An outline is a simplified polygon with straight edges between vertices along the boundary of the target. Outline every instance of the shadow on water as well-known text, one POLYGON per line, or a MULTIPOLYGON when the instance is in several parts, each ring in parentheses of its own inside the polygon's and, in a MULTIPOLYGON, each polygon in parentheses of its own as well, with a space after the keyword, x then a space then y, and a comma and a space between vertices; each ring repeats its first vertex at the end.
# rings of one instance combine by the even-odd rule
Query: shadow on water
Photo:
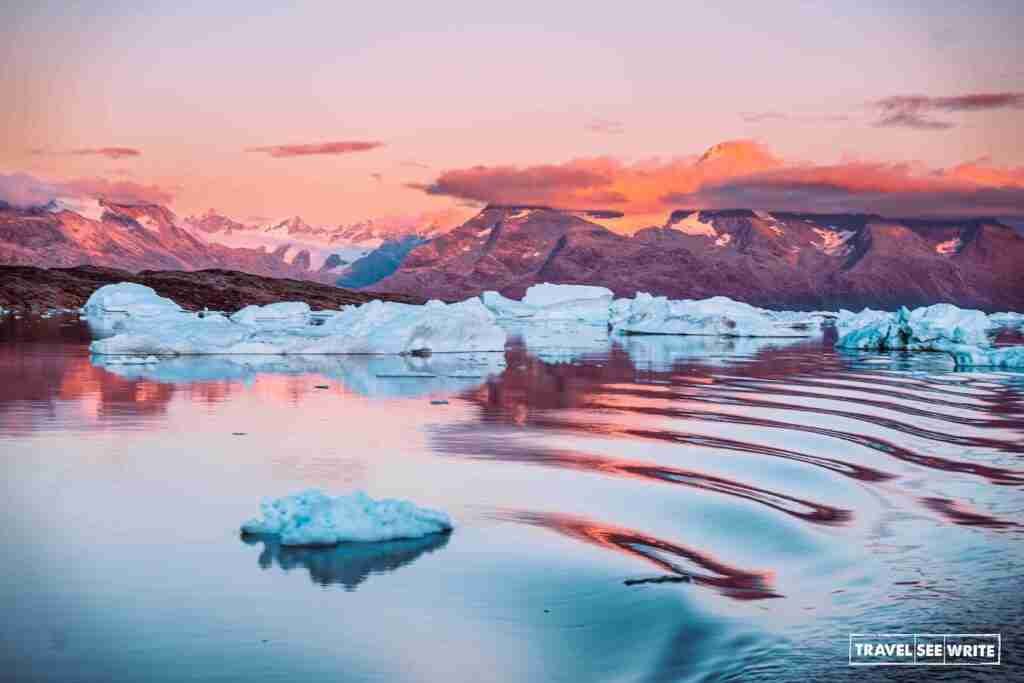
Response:
POLYGON ((263 545, 257 560, 260 568, 266 570, 277 566, 287 572, 296 569, 306 569, 312 582, 321 586, 341 585, 348 591, 353 591, 371 576, 388 573, 410 564, 422 556, 443 548, 448 542, 451 533, 437 533, 419 538, 369 543, 344 543, 329 547, 294 547, 281 545, 279 537, 275 535, 241 534, 241 540, 248 545, 263 545))

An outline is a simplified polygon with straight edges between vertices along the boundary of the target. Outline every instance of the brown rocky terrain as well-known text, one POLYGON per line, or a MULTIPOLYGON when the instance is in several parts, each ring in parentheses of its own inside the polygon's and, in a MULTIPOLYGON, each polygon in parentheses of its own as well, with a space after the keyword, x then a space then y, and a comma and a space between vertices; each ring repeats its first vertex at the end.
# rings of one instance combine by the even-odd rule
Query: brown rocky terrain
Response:
POLYGON ((674 211, 663 226, 645 229, 628 236, 613 232, 574 212, 527 206, 489 206, 465 224, 412 250, 395 273, 371 286, 376 290, 457 300, 490 289, 519 298, 530 284, 545 282, 604 285, 623 297, 642 291, 678 298, 702 298, 721 294, 759 306, 819 309, 914 306, 945 302, 988 310, 1024 310, 1024 238, 1012 228, 992 219, 929 220, 887 219, 876 215, 772 213, 746 210, 674 211))
POLYGON ((95 266, 47 269, 30 266, 0 266, 0 307, 7 309, 42 311, 48 309, 81 307, 96 289, 106 284, 121 282, 134 282, 151 287, 160 295, 171 298, 186 309, 199 310, 205 307, 214 310, 234 311, 250 304, 262 305, 282 301, 306 301, 313 309, 334 309, 347 304, 359 304, 375 298, 421 304, 423 299, 392 294, 378 295, 371 292, 353 291, 322 284, 291 279, 264 277, 240 272, 216 269, 197 271, 142 271, 137 273, 95 266))

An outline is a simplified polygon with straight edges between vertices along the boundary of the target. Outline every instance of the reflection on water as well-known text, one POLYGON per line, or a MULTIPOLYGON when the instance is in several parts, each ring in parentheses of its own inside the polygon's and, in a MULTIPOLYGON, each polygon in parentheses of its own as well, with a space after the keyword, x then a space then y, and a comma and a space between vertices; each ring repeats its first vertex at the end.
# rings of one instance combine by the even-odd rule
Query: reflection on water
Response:
MULTIPOLYGON (((226 665, 224 677, 250 680, 310 677, 403 680, 770 680, 846 676, 846 635, 852 631, 1001 632, 1006 643, 1024 635, 1020 567, 1024 557, 1024 374, 1008 372, 957 372, 942 354, 839 353, 823 340, 720 339, 664 336, 612 338, 595 326, 520 327, 505 354, 436 355, 428 358, 256 356, 174 358, 141 365, 90 357, 80 323, 59 318, 0 322, 0 461, 4 462, 5 526, 21 559, 0 581, 0 598, 14 610, 0 631, 24 680, 136 680, 144 669, 165 680, 200 676, 226 665), (450 536, 322 549, 282 548, 273 538, 234 538, 255 500, 310 486, 404 498, 451 512, 458 525, 450 536), (113 644, 147 633, 146 646, 124 651, 113 644), (304 569, 316 585, 346 590, 316 590, 286 573, 304 569), (428 636, 404 624, 429 623, 428 636), (225 650, 241 655, 223 664, 225 650)), ((959 669, 951 681, 985 675, 959 669)), ((890 673, 857 672, 872 681, 890 673)))
POLYGON ((346 543, 331 547, 296 547, 282 546, 278 536, 242 534, 242 541, 248 545, 263 544, 257 563, 263 569, 269 569, 276 565, 285 571, 300 568, 307 570, 312 581, 321 586, 340 585, 351 592, 372 575, 394 571, 413 562, 422 555, 442 548, 447 544, 450 533, 438 533, 419 538, 372 543, 346 543))
POLYGON ((503 369, 505 361, 500 353, 449 353, 425 357, 409 356, 241 355, 180 357, 157 359, 150 363, 139 362, 138 357, 93 356, 91 362, 111 373, 127 379, 179 384, 219 382, 251 382, 261 375, 299 376, 315 375, 342 383, 347 390, 367 396, 384 397, 411 397, 442 393, 457 393, 479 385, 503 369))

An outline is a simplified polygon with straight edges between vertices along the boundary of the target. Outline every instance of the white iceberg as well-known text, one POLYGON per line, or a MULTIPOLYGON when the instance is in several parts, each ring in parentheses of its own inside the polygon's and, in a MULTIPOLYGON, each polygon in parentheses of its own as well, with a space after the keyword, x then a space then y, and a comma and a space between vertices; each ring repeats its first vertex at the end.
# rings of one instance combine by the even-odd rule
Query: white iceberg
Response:
POLYGON ((306 354, 388 354, 504 351, 506 332, 496 324, 494 315, 477 298, 453 304, 434 301, 416 305, 375 300, 359 306, 348 306, 337 312, 318 312, 314 316, 306 303, 292 302, 246 307, 229 318, 219 313, 196 314, 184 312, 171 300, 158 297, 148 288, 139 293, 136 285, 111 285, 114 294, 123 291, 142 300, 135 309, 120 303, 121 309, 111 308, 107 290, 102 301, 94 301, 99 291, 90 300, 94 310, 122 314, 114 323, 104 325, 104 330, 114 335, 92 342, 92 353, 105 355, 306 354))
POLYGON ((950 304, 937 304, 912 310, 902 308, 894 314, 867 309, 853 316, 844 310, 837 321, 838 336, 836 347, 845 348, 886 351, 891 350, 938 351, 947 344, 963 344, 980 347, 988 347, 992 344, 989 335, 992 325, 985 313, 977 310, 961 309, 950 304))
POLYGON ((304 302, 280 302, 262 306, 250 305, 229 316, 233 322, 250 325, 270 325, 285 326, 304 325, 309 322, 311 314, 310 306, 304 302))
POLYGON ((619 335, 643 334, 658 335, 689 335, 735 337, 814 337, 822 334, 822 326, 827 316, 820 313, 804 313, 789 311, 773 311, 759 308, 721 296, 700 300, 671 300, 662 296, 655 297, 647 293, 638 293, 633 300, 618 300, 612 304, 613 332, 619 335))
POLYGON ((301 493, 263 502, 261 506, 262 518, 250 520, 241 526, 242 533, 278 536, 283 546, 329 546, 347 542, 374 542, 416 538, 450 531, 454 527, 447 513, 419 507, 408 501, 393 499, 374 500, 361 490, 347 496, 332 497, 314 488, 301 493))
POLYGON ((607 325, 609 317, 609 308, 614 294, 607 288, 595 286, 542 283, 529 287, 522 301, 509 299, 493 291, 484 292, 479 299, 499 320, 514 320, 583 322, 598 325, 607 325))
POLYGON ((1024 331, 1024 314, 1015 312, 1002 312, 990 314, 988 317, 993 326, 997 328, 1016 328, 1024 331))
POLYGON ((81 310, 87 315, 87 322, 94 336, 107 336, 115 334, 135 323, 188 315, 180 306, 171 299, 159 296, 152 288, 134 283, 107 284, 95 290, 81 310))

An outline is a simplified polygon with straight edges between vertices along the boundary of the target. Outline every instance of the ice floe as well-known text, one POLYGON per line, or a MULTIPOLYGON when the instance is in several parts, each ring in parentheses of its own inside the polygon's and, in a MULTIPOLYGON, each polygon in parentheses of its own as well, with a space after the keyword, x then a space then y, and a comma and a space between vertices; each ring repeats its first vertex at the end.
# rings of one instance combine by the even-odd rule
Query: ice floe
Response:
POLYGON ((845 348, 885 351, 890 350, 937 351, 945 344, 963 344, 986 347, 991 345, 989 334, 992 325, 985 313, 977 310, 961 309, 950 304, 937 304, 910 310, 903 308, 894 313, 866 309, 857 315, 842 310, 837 322, 838 338, 835 346, 845 348))
POLYGON ((621 335, 640 334, 662 334, 737 337, 812 337, 820 335, 828 314, 765 310, 721 296, 700 300, 671 300, 665 297, 656 297, 646 293, 638 293, 633 300, 616 300, 612 306, 613 333, 621 335))
POLYGON ((836 347, 883 351, 899 350, 944 352, 950 355, 958 368, 977 367, 994 367, 1007 368, 1024 367, 1024 346, 992 348, 992 339, 998 328, 1014 326, 1024 317, 1014 313, 1002 313, 989 316, 979 310, 963 309, 944 303, 910 310, 903 308, 894 313, 866 309, 858 314, 842 311, 837 322, 838 336, 836 347))
POLYGON ((613 293, 608 288, 583 285, 558 285, 547 283, 530 286, 521 302, 507 298, 494 291, 484 292, 480 298, 484 306, 494 313, 499 320, 562 321, 584 322, 599 325, 606 325, 609 318, 609 307, 613 299, 613 293))
POLYGON ((102 286, 91 295, 82 310, 85 315, 89 326, 95 336, 109 336, 136 324, 145 324, 145 322, 187 315, 180 306, 169 298, 161 297, 150 287, 133 283, 121 283, 102 286))
POLYGON ((262 517, 248 521, 241 526, 242 533, 277 536, 282 546, 330 546, 346 542, 373 542, 415 538, 451 531, 453 527, 452 521, 445 512, 419 507, 408 501, 393 499, 375 500, 362 491, 334 497, 313 488, 302 493, 266 501, 260 505, 262 517))
POLYGON ((99 320, 97 339, 90 347, 93 353, 106 355, 301 354, 393 354, 504 351, 506 333, 495 321, 494 315, 477 298, 449 305, 436 300, 416 305, 375 300, 335 312, 311 312, 306 303, 292 302, 247 307, 229 317, 216 313, 199 314, 184 312, 173 301, 157 296, 151 289, 125 283, 103 287, 91 297, 85 308, 90 321, 99 320))

